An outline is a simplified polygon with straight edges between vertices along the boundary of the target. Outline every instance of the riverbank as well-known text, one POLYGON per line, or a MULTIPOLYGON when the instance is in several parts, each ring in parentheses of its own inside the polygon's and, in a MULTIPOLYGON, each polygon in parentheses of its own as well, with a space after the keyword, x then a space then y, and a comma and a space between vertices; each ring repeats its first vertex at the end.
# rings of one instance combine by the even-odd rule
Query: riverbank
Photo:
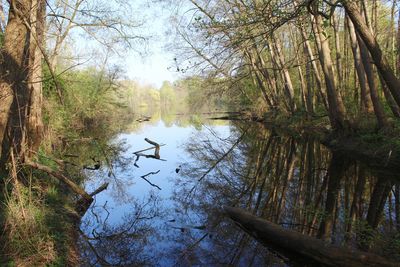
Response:
POLYGON ((333 151, 346 154, 356 160, 360 160, 369 167, 385 172, 392 171, 396 171, 400 165, 400 129, 397 121, 392 120, 390 128, 382 130, 376 130, 372 119, 367 118, 362 121, 354 122, 354 128, 345 133, 341 132, 335 132, 330 126, 329 121, 327 116, 312 116, 307 118, 304 114, 298 113, 291 116, 277 116, 272 113, 266 113, 263 117, 247 112, 232 112, 224 116, 210 118, 215 120, 252 121, 262 123, 268 128, 273 130, 279 133, 301 138, 307 136, 311 136, 319 141, 333 151))
MULTIPOLYGON (((384 171, 396 171, 400 165, 400 134, 400 130, 394 122, 390 128, 379 131, 371 127, 363 127, 359 125, 354 129, 345 133, 333 131, 329 125, 329 123, 326 119, 319 117, 308 120, 288 119, 270 120, 266 119, 264 122, 267 126, 279 131, 296 136, 302 137, 310 135, 319 140, 326 146, 335 152, 343 153, 349 156, 353 159, 361 161, 369 167, 384 171)), ((363 125, 368 125, 365 121, 363 125)))

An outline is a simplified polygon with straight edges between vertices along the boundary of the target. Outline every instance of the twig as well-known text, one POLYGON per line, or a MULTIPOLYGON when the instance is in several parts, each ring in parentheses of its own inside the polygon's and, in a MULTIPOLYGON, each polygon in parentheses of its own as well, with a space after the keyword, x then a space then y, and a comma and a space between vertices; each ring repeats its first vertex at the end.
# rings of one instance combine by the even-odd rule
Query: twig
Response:
POLYGON ((150 184, 150 185, 159 189, 160 190, 162 190, 159 186, 152 183, 147 179, 146 178, 147 176, 152 175, 158 174, 160 171, 159 169, 157 172, 151 172, 145 175, 141 176, 140 177, 150 184))

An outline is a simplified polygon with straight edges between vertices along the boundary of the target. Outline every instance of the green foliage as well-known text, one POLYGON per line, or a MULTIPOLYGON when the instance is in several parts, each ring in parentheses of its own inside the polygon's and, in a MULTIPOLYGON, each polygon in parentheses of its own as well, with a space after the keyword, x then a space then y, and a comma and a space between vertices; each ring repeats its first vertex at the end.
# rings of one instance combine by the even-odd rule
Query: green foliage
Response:
POLYGON ((5 235, 8 244, 6 254, 9 259, 0 263, 9 266, 44 266, 58 262, 57 266, 64 266, 67 264, 70 245, 74 242, 68 234, 72 229, 72 223, 70 219, 63 210, 70 205, 70 201, 66 196, 59 193, 51 183, 47 188, 43 188, 41 180, 51 181, 49 177, 30 176, 31 183, 29 187, 25 186, 21 183, 17 182, 6 198, 5 205, 5 215, 4 226, 6 230, 5 235))
POLYGON ((167 106, 170 105, 176 101, 176 97, 175 92, 171 83, 165 81, 160 89, 160 101, 163 106, 167 106))

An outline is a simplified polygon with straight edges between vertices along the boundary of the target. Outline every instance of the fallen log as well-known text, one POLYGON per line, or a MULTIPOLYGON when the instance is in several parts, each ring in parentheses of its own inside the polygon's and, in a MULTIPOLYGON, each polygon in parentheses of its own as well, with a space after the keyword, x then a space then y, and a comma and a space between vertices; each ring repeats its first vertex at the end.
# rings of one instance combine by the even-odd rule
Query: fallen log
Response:
POLYGON ((53 170, 52 169, 48 167, 35 162, 29 161, 31 160, 26 160, 24 164, 38 170, 43 171, 56 178, 60 181, 67 185, 72 191, 79 195, 84 199, 88 201, 92 201, 92 197, 85 191, 75 183, 67 177, 61 173, 53 170))
POLYGON ((244 230, 262 243, 272 246, 280 251, 284 251, 296 255, 300 255, 307 258, 328 266, 353 266, 357 267, 374 266, 386 266, 391 267, 400 266, 400 264, 386 260, 385 258, 369 253, 340 247, 329 244, 323 241, 300 233, 292 230, 285 229, 280 226, 255 216, 239 208, 225 207, 225 213, 244 230))

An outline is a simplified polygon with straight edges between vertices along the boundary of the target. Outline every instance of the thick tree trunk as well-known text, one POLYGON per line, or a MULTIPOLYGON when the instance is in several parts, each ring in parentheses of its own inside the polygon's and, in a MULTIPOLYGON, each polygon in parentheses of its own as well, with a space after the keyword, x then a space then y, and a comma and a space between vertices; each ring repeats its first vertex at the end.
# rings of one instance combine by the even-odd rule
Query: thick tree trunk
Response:
POLYGON ((28 80, 28 69, 26 63, 27 54, 29 50, 29 30, 25 22, 29 17, 30 1, 11 1, 8 22, 5 32, 5 36, 4 45, 2 51, 2 66, 0 76, 0 95, 2 104, 0 107, 0 129, 1 159, 0 166, 7 158, 8 152, 11 142, 17 141, 16 147, 19 151, 22 138, 22 127, 19 127, 17 117, 21 118, 20 124, 24 125, 24 107, 26 102, 27 90, 26 83, 22 82, 28 80))
POLYGON ((40 145, 43 135, 42 108, 42 83, 41 81, 43 77, 42 72, 42 57, 43 59, 42 51, 44 42, 45 16, 46 1, 42 0, 32 0, 31 16, 31 20, 30 24, 31 28, 30 37, 30 63, 28 77, 28 88, 30 96, 29 103, 28 102, 29 108, 27 113, 28 119, 26 136, 27 146, 29 149, 28 156, 30 156, 31 151, 37 151, 40 145))
POLYGON ((0 76, 0 95, 3 97, 0 109, 0 128, 1 156, 0 165, 2 165, 8 160, 8 156, 11 149, 15 151, 14 155, 23 161, 27 151, 37 150, 41 140, 43 128, 41 112, 42 104, 42 89, 41 85, 42 71, 41 67, 43 35, 44 30, 45 8, 45 0, 26 0, 24 1, 11 1, 9 15, 9 20, 6 29, 4 46, 2 52, 3 61, 0 76))

